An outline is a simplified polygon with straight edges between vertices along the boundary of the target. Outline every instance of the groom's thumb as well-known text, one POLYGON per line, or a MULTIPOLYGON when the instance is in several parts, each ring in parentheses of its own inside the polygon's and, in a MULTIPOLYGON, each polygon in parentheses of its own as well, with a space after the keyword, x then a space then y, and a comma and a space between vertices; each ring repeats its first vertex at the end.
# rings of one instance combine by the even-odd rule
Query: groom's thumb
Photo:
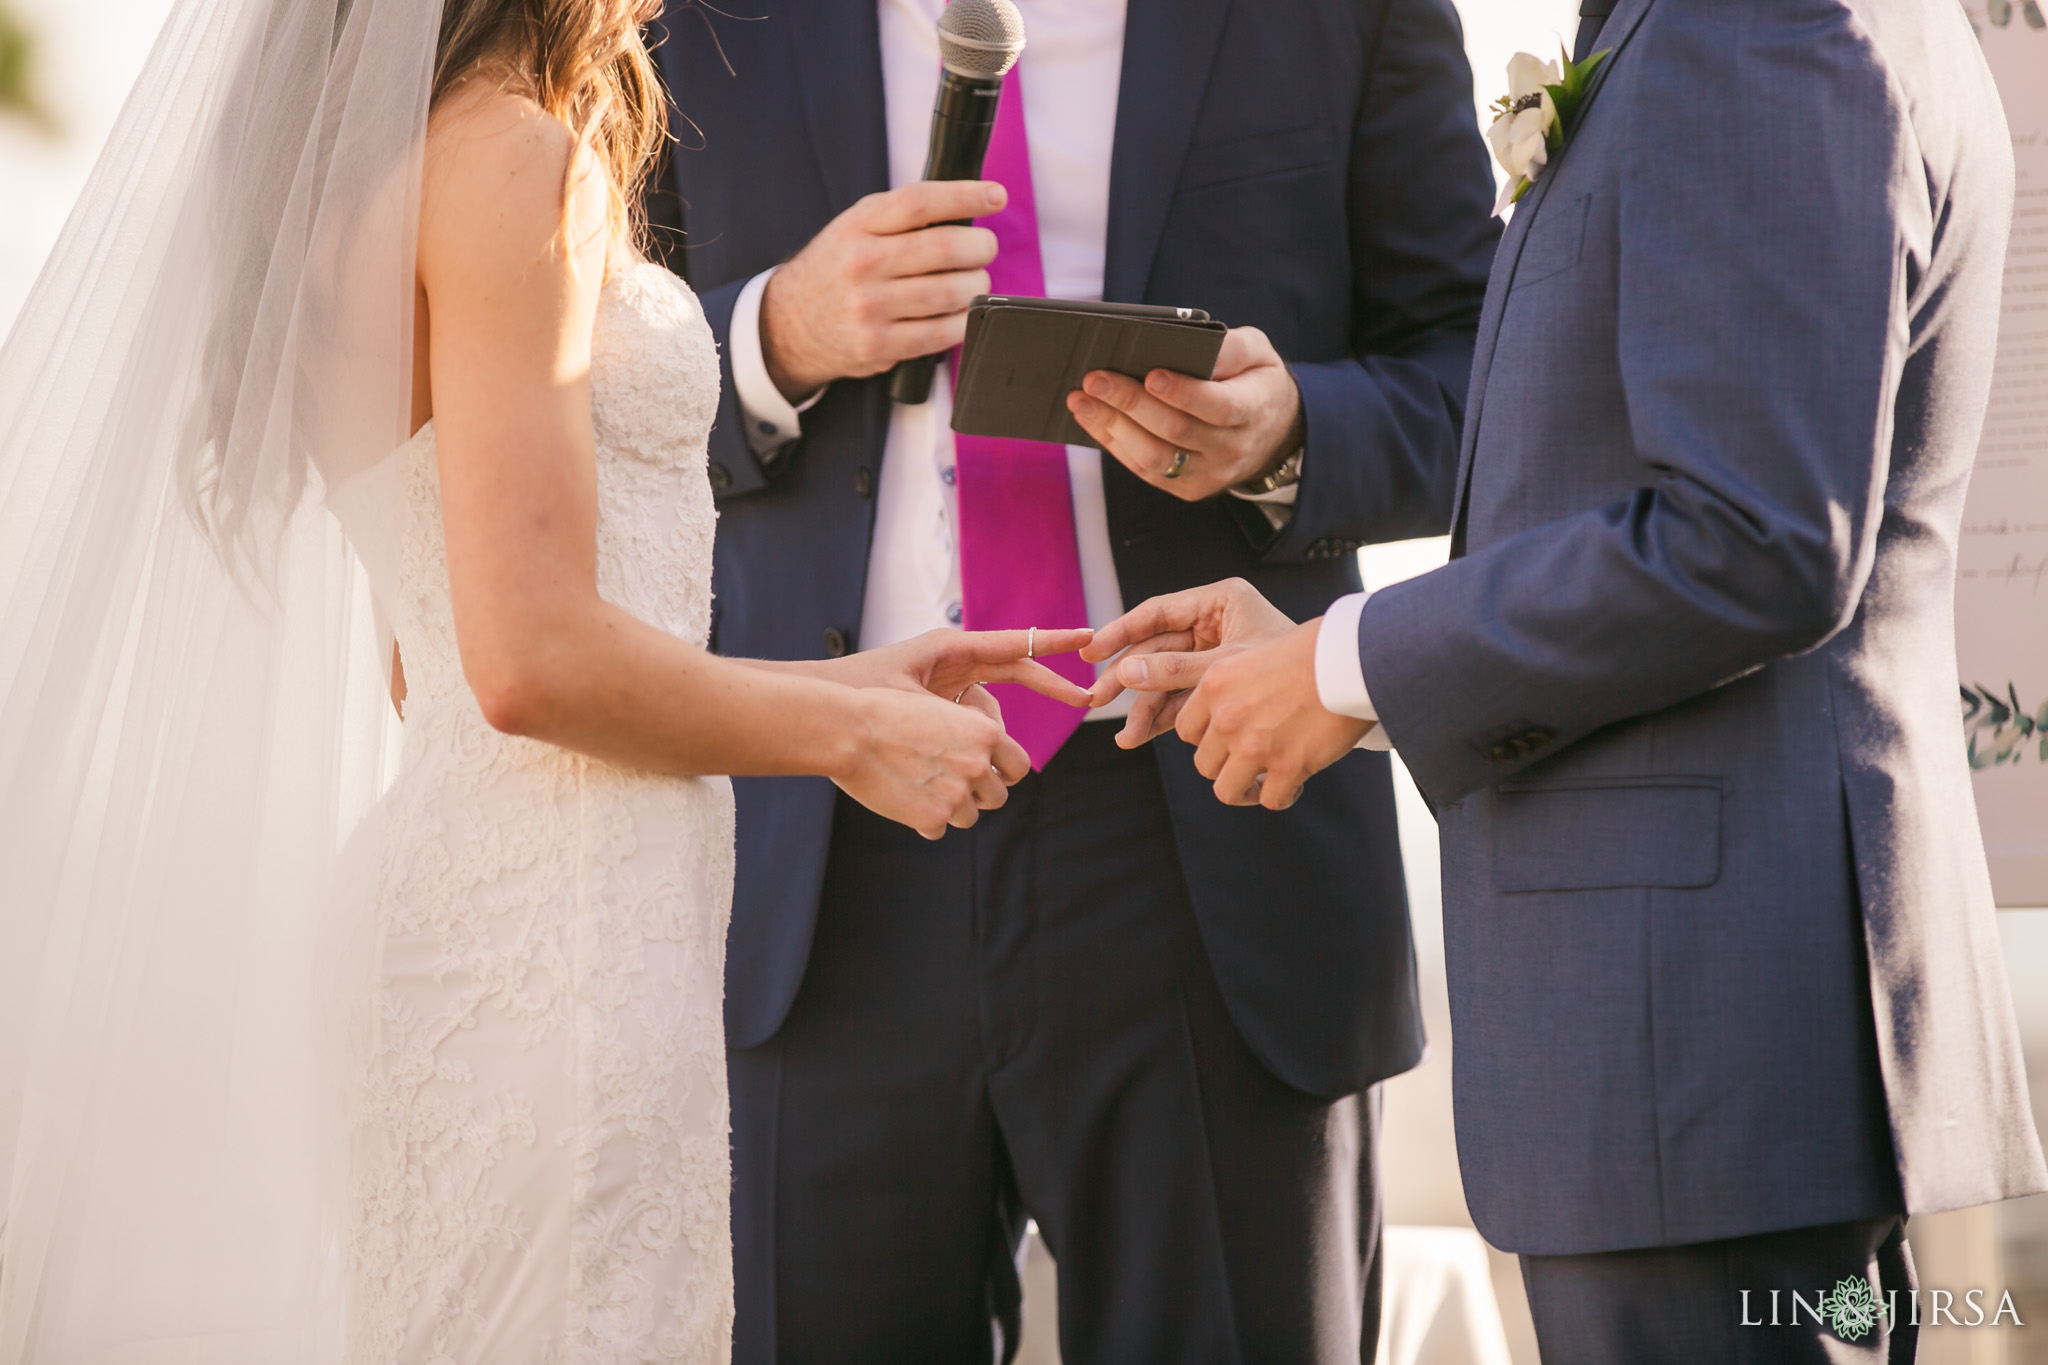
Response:
POLYGON ((1167 692, 1186 690, 1198 684, 1206 670, 1209 661, 1205 654, 1160 652, 1147 655, 1126 657, 1119 665, 1118 676, 1126 687, 1140 691, 1167 692))

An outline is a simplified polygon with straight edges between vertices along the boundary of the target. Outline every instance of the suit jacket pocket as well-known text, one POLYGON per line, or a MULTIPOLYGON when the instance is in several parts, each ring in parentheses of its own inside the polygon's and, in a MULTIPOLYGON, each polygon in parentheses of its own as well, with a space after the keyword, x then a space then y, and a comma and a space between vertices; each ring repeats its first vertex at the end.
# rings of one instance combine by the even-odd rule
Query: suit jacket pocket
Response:
POLYGON ((1257 179, 1271 178, 1330 164, 1332 156, 1329 130, 1319 124, 1279 131, 1243 134, 1194 146, 1188 154, 1178 187, 1182 193, 1257 179))
POLYGON ((1619 888, 1698 888, 1713 884, 1720 874, 1722 783, 1715 777, 1661 777, 1502 784, 1495 800, 1493 879, 1497 892, 1571 891, 1619 888))
POLYGON ((1537 207, 1543 211, 1529 229, 1516 264, 1511 289, 1519 289, 1576 268, 1581 262, 1591 196, 1583 196, 1572 203, 1554 206, 1546 201, 1537 207))

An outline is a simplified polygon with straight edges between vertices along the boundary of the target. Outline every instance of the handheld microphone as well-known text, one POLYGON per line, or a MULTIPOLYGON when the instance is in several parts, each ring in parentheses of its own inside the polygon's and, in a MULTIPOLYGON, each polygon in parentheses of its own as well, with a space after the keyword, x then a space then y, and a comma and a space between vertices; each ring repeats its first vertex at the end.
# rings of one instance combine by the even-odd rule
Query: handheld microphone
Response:
MULTIPOLYGON (((1022 17, 1011 0, 950 0, 937 24, 943 67, 934 109, 924 180, 979 180, 996 118, 1004 76, 1015 64, 1026 44, 1022 17)), ((938 356, 924 356, 902 361, 891 371, 890 392, 894 401, 913 404, 927 401, 938 356)), ((951 225, 969 225, 969 219, 951 225)))

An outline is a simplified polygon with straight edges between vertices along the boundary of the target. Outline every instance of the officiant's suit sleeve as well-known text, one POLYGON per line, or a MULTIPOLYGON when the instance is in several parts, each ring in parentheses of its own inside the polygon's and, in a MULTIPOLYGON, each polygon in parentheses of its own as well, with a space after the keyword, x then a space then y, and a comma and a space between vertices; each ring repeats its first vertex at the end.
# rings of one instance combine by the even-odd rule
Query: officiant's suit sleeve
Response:
POLYGON ((1292 522, 1278 535, 1247 506, 1239 517, 1272 564, 1330 557, 1365 543, 1445 534, 1448 525, 1473 340, 1499 227, 1490 214, 1493 184, 1485 149, 1475 131, 1470 72, 1458 19, 1447 0, 1407 0, 1386 5, 1352 138, 1344 211, 1350 237, 1352 334, 1347 356, 1292 364, 1307 418, 1303 476, 1292 522))
POLYGON ((1440 804, 1493 784, 1611 724, 1667 709, 1784 657, 1814 649, 1851 623, 1873 568, 1901 370, 1910 363, 1911 311, 1941 304, 1914 294, 1928 259, 1930 185, 1895 86, 1849 7, 1822 0, 1698 1, 1654 6, 1562 157, 1530 223, 1511 227, 1493 287, 1506 292, 1497 343, 1483 331, 1471 484, 1464 516, 1473 550, 1439 571, 1374 594, 1357 627, 1364 677, 1383 724, 1426 795, 1440 804), (1636 473, 1580 507, 1519 528, 1515 509, 1550 497, 1598 452, 1569 450, 1574 427, 1632 443, 1636 473), (1591 221, 1615 194, 1612 241, 1561 268, 1554 242, 1533 246, 1547 221, 1591 221), (1603 119, 1602 140, 1622 139, 1615 181, 1573 180, 1572 155, 1603 119), (1612 329, 1613 345, 1578 352, 1577 374, 1554 358, 1580 326, 1612 329), (1613 288, 1614 318, 1552 328, 1581 299, 1613 288), (1516 279, 1517 232, 1527 233, 1526 285, 1516 279))
POLYGON ((699 296, 720 355, 720 398, 718 412, 709 438, 708 465, 714 491, 720 499, 752 493, 767 487, 782 462, 775 457, 786 454, 786 448, 765 457, 756 454, 746 437, 744 425, 746 419, 739 400, 732 367, 731 324, 735 307, 749 280, 741 278, 699 296))

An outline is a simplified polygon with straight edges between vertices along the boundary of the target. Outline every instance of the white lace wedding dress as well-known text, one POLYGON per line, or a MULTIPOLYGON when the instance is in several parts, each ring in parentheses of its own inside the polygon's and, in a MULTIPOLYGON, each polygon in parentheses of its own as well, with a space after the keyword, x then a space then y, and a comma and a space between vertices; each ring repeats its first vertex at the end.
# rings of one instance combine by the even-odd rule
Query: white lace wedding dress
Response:
MULTIPOLYGON (((465 682, 456 653, 432 425, 388 460, 335 489, 328 499, 359 549, 401 647, 407 686, 402 771, 384 800, 367 907, 377 929, 352 1172, 349 1360, 364 1365, 725 1365, 731 1344, 728 1107, 722 1025, 722 963, 733 876, 733 799, 726 779, 678 779, 626 770, 490 728, 465 682)), ((638 264, 607 283, 598 315, 593 370, 598 493, 598 584, 605 599, 685 640, 707 641, 715 511, 706 474, 706 441, 719 393, 716 347, 695 296, 664 268, 638 264)))

